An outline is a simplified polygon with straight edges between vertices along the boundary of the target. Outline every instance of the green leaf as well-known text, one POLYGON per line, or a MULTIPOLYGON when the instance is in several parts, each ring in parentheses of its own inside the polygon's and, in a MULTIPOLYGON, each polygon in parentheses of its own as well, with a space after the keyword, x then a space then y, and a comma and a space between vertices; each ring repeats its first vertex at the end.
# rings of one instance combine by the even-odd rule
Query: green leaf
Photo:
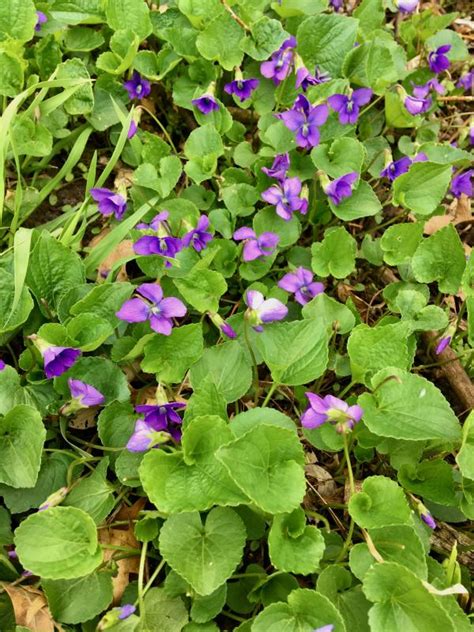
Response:
POLYGON ((149 15, 149 8, 143 0, 115 0, 112 2, 108 2, 106 6, 106 16, 108 25, 115 31, 121 30, 125 26, 139 36, 140 40, 144 40, 152 31, 152 26, 149 15))
POLYGON ((51 613, 56 621, 71 624, 76 624, 87 621, 98 615, 110 605, 113 595, 112 578, 109 572, 97 572, 78 579, 68 580, 42 580, 41 585, 46 595, 51 613))
POLYGON ((303 307, 302 312, 304 318, 312 319, 323 323, 330 333, 334 330, 341 334, 349 333, 355 324, 355 316, 348 307, 324 293, 315 297, 303 307))
POLYGON ((188 273, 185 277, 174 280, 175 285, 185 300, 201 313, 208 311, 213 312, 218 312, 220 297, 227 291, 227 284, 222 274, 213 270, 203 269, 199 262, 188 273))
POLYGON ((385 16, 385 9, 382 0, 363 0, 357 7, 354 12, 354 16, 359 20, 359 28, 365 35, 371 33, 375 30, 380 28, 383 24, 385 16))
POLYGON ((363 145, 358 140, 348 137, 344 137, 334 140, 330 147, 326 144, 320 145, 314 148, 311 152, 311 158, 316 167, 324 171, 332 178, 338 178, 350 172, 361 172, 364 159, 366 153, 363 145))
POLYGON ((109 460, 106 456, 100 462, 96 469, 88 476, 80 480, 68 494, 66 498, 63 502, 63 506, 77 507, 87 513, 92 517, 96 524, 100 524, 108 515, 112 510, 115 504, 112 485, 107 481, 107 472, 109 460))
POLYGON ((134 429, 136 417, 132 407, 129 403, 114 402, 100 412, 97 423, 99 436, 103 445, 107 447, 120 448, 125 446, 134 429))
POLYGON ((218 507, 211 510, 203 524, 198 512, 170 516, 161 528, 159 540, 160 552, 170 567, 185 579, 199 595, 210 595, 227 580, 240 563, 246 538, 246 532, 243 522, 236 512, 229 508, 218 507), (176 538, 178 532, 180 537, 176 538))
POLYGON ((89 52, 102 46, 104 42, 104 38, 102 34, 92 28, 82 27, 81 26, 70 28, 64 32, 64 45, 67 51, 82 52, 89 52))
POLYGON ((146 592, 144 600, 144 611, 141 615, 139 627, 123 632, 164 632, 180 632, 188 621, 188 613, 183 601, 180 597, 170 597, 164 588, 152 588, 146 592))
POLYGON ((364 393, 358 400, 364 411, 364 422, 371 432, 380 436, 409 440, 437 440, 459 442, 461 438, 461 431, 459 423, 453 411, 441 392, 435 385, 421 376, 394 369, 379 372, 373 381, 374 387, 379 386, 373 394, 364 393), (393 375, 395 379, 385 379, 393 375))
POLYGON ((85 282, 84 267, 80 258, 77 254, 60 243, 46 231, 42 231, 40 236, 31 254, 27 275, 27 283, 35 296, 45 316, 49 316, 48 312, 42 305, 47 305, 49 310, 56 310, 62 296, 70 289, 85 282))
POLYGON ((0 485, 0 494, 3 498, 5 504, 13 514, 22 513, 32 509, 36 509, 52 494, 62 487, 66 486, 67 482, 67 471, 69 466, 74 458, 72 455, 58 452, 43 456, 40 470, 34 487, 16 489, 6 485, 0 485))
POLYGON ((263 61, 269 58, 273 52, 277 50, 288 36, 279 20, 272 19, 264 15, 258 20, 251 25, 250 33, 240 41, 240 46, 241 50, 252 58, 259 61, 263 61))
POLYGON ((463 246, 458 234, 453 225, 449 224, 420 243, 412 259, 413 274, 418 282, 430 282, 437 281, 439 291, 449 294, 456 294, 460 286, 466 262, 463 246))
POLYGON ((17 118, 12 128, 12 141, 14 144, 17 155, 25 155, 37 157, 41 157, 49 155, 52 151, 53 137, 51 133, 46 126, 35 122, 26 116, 17 118))
POLYGON ((224 148, 220 134, 217 131, 211 124, 206 124, 192 131, 188 137, 185 144, 184 149, 185 156, 190 159, 199 159, 208 156, 216 158, 224 153, 224 148))
MULTIPOLYGON (((376 549, 385 561, 398 563, 409 569, 422 580, 426 580, 428 575, 425 549, 414 528, 407 525, 397 525, 370 529, 369 534, 376 549)), ((366 543, 358 543, 350 550, 350 568, 359 580, 363 580, 367 572, 376 562, 366 543)))
POLYGON ((382 211, 382 206, 377 196, 371 186, 363 180, 360 180, 358 185, 353 191, 352 195, 342 200, 341 204, 335 205, 329 199, 329 205, 334 214, 339 218, 347 222, 364 217, 373 216, 382 211))
POLYGON ((182 165, 180 159, 176 156, 166 156, 160 159, 158 168, 148 162, 144 162, 138 167, 134 173, 133 179, 135 185, 152 189, 158 193, 161 198, 166 198, 174 188, 179 180, 182 172, 182 165))
POLYGON ((233 436, 227 423, 219 417, 209 415, 193 419, 185 428, 182 440, 183 451, 170 454, 155 450, 146 454, 140 468, 140 479, 147 495, 160 511, 167 513, 176 513, 188 511, 206 511, 214 505, 236 505, 248 502, 247 496, 239 489, 215 455, 218 448, 232 440, 233 436))
POLYGON ((207 24, 205 28, 199 34, 196 41, 196 45, 198 50, 204 58, 212 61, 216 61, 226 70, 231 70, 242 63, 243 53, 239 47, 239 43, 245 31, 242 28, 227 12, 223 15, 217 16, 207 24))
POLYGON ((130 396, 127 379, 119 367, 109 360, 101 357, 81 357, 66 373, 55 379, 55 387, 63 396, 69 396, 70 392, 68 384, 68 378, 78 379, 93 386, 103 394, 107 404, 115 400, 122 401, 128 400, 130 396))
POLYGON ((387 228, 383 234, 380 241, 380 245, 384 253, 383 257, 385 262, 390 265, 398 265, 404 263, 413 256, 418 246, 423 238, 423 223, 414 223, 412 224, 398 224, 387 228))
POLYGON ((356 39, 358 24, 358 20, 337 14, 324 14, 307 18, 300 25, 297 32, 298 51, 308 68, 313 68, 317 65, 323 70, 328 72, 332 78, 340 77, 344 56, 351 51, 356 39))
POLYGON ((401 485, 407 490, 430 501, 447 506, 453 506, 457 505, 457 490, 455 484, 453 467, 445 461, 441 459, 434 459, 415 464, 403 464, 398 471, 398 478, 401 485))
POLYGON ((238 400, 247 392, 251 385, 252 379, 252 370, 246 355, 240 344, 236 341, 230 341, 223 344, 205 349, 203 355, 190 369, 190 379, 193 389, 197 389, 204 380, 209 377, 228 403, 238 400))
POLYGON ((15 285, 15 278, 8 272, 3 267, 0 271, 0 344, 5 343, 12 334, 26 321, 34 306, 31 296, 27 288, 24 285, 21 290, 18 303, 14 307, 15 285))
POLYGON ((285 428, 294 431, 296 430, 295 423, 286 415, 277 410, 270 408, 260 408, 256 407, 245 411, 233 417, 230 426, 234 437, 240 437, 253 428, 259 425, 270 425, 285 428))
POLYGON ((217 416, 226 421, 227 421, 227 403, 210 376, 208 379, 204 379, 194 391, 187 404, 184 416, 185 423, 200 416, 213 415, 217 416))
POLYGON ((323 241, 318 243, 313 243, 311 247, 312 259, 311 263, 313 271, 321 277, 326 277, 331 275, 337 278, 345 278, 355 270, 356 241, 342 226, 334 228, 328 229, 325 233, 323 241))
MULTIPOLYGON (((258 192, 255 187, 245 183, 236 183, 222 189, 221 195, 225 205, 234 216, 245 216, 253 214, 255 210, 255 205, 260 197, 258 192)), ((272 209, 274 214, 275 214, 274 209, 272 209)))
POLYGON ((410 327, 404 323, 393 323, 395 324, 377 325, 373 327, 363 324, 356 326, 352 331, 349 338, 347 347, 350 360, 353 379, 363 383, 368 384, 376 372, 387 367, 395 367, 408 370, 412 362, 412 357, 408 345, 408 337, 410 333, 410 327))
POLYGON ((319 565, 325 549, 325 541, 321 532, 316 526, 305 525, 306 519, 303 509, 298 508, 291 514, 278 515, 274 517, 268 538, 269 553, 272 564, 277 570, 306 575, 319 571, 319 565), (291 533, 291 525, 296 514, 303 523, 303 528, 296 533, 291 533))
POLYGON ((393 525, 410 524, 411 516, 411 511, 403 492, 396 482, 384 476, 372 476, 365 479, 362 485, 361 491, 351 496, 348 507, 349 513, 354 520, 360 527, 369 529, 393 525))
POLYGON ((82 510, 71 507, 62 507, 58 506, 28 516, 15 531, 15 540, 16 550, 23 567, 40 576, 44 579, 72 579, 85 576, 95 570, 102 560, 102 552, 98 543, 96 525, 90 516, 82 510))
POLYGON ((463 427, 463 438, 461 448, 456 458, 456 461, 460 469, 463 476, 472 480, 474 480, 474 412, 472 412, 466 420, 463 427))
POLYGON ((227 585, 223 584, 212 593, 210 595, 204 596, 197 595, 193 598, 193 602, 191 607, 190 614, 193 622, 200 623, 205 623, 217 616, 225 605, 227 593, 227 585))
POLYGON ((32 0, 3 0, 0 6, 0 40, 3 41, 11 39, 23 42, 31 40, 35 33, 34 29, 37 22, 37 18, 35 6, 32 0))
POLYGON ((405 629, 420 632, 455 632, 454 624, 434 595, 430 593, 419 578, 406 568, 393 562, 385 562, 376 565, 367 572, 363 585, 363 590, 368 599, 376 604, 370 610, 369 617, 371 630, 382 630, 386 632, 399 632, 401 621, 405 629))
POLYGON ((302 447, 295 432, 283 428, 267 425, 259 425, 229 444, 218 449, 216 456, 225 466, 231 477, 243 492, 262 510, 271 513, 283 513, 292 511, 300 504, 304 495, 305 482, 304 477, 302 447))
POLYGON ((112 324, 107 320, 95 314, 83 313, 69 321, 66 328, 68 336, 76 342, 75 346, 85 352, 93 351, 102 345, 109 337, 113 335, 114 331, 112 324))
POLYGON ((257 616, 252 626, 252 632, 267 632, 275 630, 289 632, 308 632, 317 628, 332 624, 334 632, 346 632, 346 628, 340 614, 328 598, 314 590, 304 589, 292 590, 288 597, 288 604, 279 601, 268 606, 257 616))
POLYGON ((198 323, 182 326, 173 330, 170 336, 154 336, 144 347, 144 358, 141 364, 142 371, 149 373, 156 373, 160 381, 167 383, 176 383, 181 382, 186 372, 201 356, 203 352, 203 344, 202 325, 198 323))
POLYGON ((313 15, 321 12, 327 8, 327 3, 323 0, 316 1, 314 0, 280 0, 277 2, 272 2, 272 9, 282 17, 291 17, 305 15, 313 15))
POLYGON ((84 297, 74 303, 70 309, 70 314, 77 316, 84 313, 93 314, 109 321, 111 325, 115 327, 121 322, 115 315, 122 305, 124 301, 130 297, 133 291, 133 285, 127 282, 119 282, 115 283, 107 283, 93 287, 90 290, 84 297))
POLYGON ((22 91, 24 80, 24 68, 22 62, 16 55, 5 52, 0 52, 0 95, 7 97, 15 97, 22 91))
POLYGON ((61 80, 80 79, 90 80, 80 87, 64 102, 63 107, 67 114, 74 115, 84 115, 92 112, 94 105, 94 97, 89 73, 85 64, 81 59, 75 57, 64 62, 58 66, 57 74, 56 78, 61 80))
POLYGON ((374 39, 354 48, 346 57, 344 61, 344 73, 352 83, 370 87, 377 94, 382 95, 386 92, 387 88, 401 78, 405 76, 407 59, 404 49, 400 46, 384 31, 380 30, 373 34, 374 39))
POLYGON ((11 409, 4 417, 0 418, 0 481, 15 488, 33 487, 36 482, 40 468, 42 451, 46 435, 46 431, 43 425, 39 412, 30 406, 24 405, 18 405, 11 409))
POLYGON ((442 200, 447 190, 451 177, 451 166, 426 162, 424 163, 416 163, 412 165, 407 173, 403 174, 396 179, 393 184, 393 202, 422 216, 428 215, 434 212, 442 200))
POLYGON ((11 528, 11 518, 9 512, 4 507, 0 507, 0 545, 5 546, 9 545, 13 543, 13 534, 11 528))
POLYGON ((327 336, 326 329, 320 321, 306 319, 306 320, 283 323, 277 323, 267 327, 257 338, 257 348, 271 372, 273 380, 278 383, 292 386, 309 383, 322 375, 327 368, 327 336))

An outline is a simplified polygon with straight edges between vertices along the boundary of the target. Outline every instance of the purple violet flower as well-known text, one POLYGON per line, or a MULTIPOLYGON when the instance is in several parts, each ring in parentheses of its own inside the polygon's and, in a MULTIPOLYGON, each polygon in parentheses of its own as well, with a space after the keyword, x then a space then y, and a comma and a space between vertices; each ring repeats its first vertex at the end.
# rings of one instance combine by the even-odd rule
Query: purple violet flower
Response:
POLYGON ((130 323, 143 322, 149 320, 151 328, 156 332, 165 335, 170 335, 172 330, 173 324, 172 319, 176 317, 183 317, 186 313, 186 308, 182 301, 174 297, 163 298, 163 293, 160 285, 152 283, 143 283, 136 290, 140 297, 127 300, 116 314, 118 318, 130 323))
POLYGON ((136 413, 144 413, 144 421, 151 429, 157 432, 164 431, 170 434, 176 442, 181 439, 181 428, 182 420, 180 416, 176 411, 185 408, 187 404, 180 402, 173 402, 154 405, 140 405, 135 407, 136 413))
POLYGON ((323 398, 316 394, 309 392, 305 393, 309 401, 309 406, 301 417, 301 423, 303 427, 311 429, 317 428, 326 422, 337 424, 352 430, 355 423, 359 422, 363 414, 362 408, 358 405, 349 406, 346 402, 332 395, 327 395, 323 398))
POLYGON ((168 231, 167 221, 169 216, 169 211, 163 210, 155 216, 149 224, 143 223, 144 222, 136 224, 136 229, 145 230, 150 230, 157 231, 163 228, 168 231))
POLYGON ((199 97, 192 100, 192 104, 202 113, 206 115, 210 114, 211 112, 219 110, 219 105, 215 98, 212 94, 204 94, 199 97))
POLYGON ((299 304, 304 305, 310 301, 313 298, 324 291, 324 285, 320 282, 313 282, 313 273, 309 270, 303 267, 298 267, 295 271, 287 274, 278 282, 278 287, 294 294, 295 295, 295 299, 299 304))
POLYGON ((436 355, 440 355, 450 344, 452 339, 452 335, 441 337, 436 347, 435 352, 436 355))
POLYGON ((346 197, 351 197, 353 192, 352 187, 353 183, 358 179, 358 172, 350 172, 330 182, 324 189, 331 201, 335 206, 339 205, 346 197))
POLYGON ((257 89, 260 83, 259 79, 253 78, 248 79, 235 79, 229 83, 225 84, 224 89, 225 92, 232 95, 232 94, 239 98, 241 102, 243 102, 248 99, 249 99, 255 89, 257 89))
POLYGON ((268 189, 262 192, 261 196, 263 200, 276 207, 276 213, 286 221, 290 221, 292 217, 293 212, 298 211, 302 214, 306 214, 308 205, 308 200, 300 196, 302 189, 302 183, 298 177, 292 177, 272 186, 268 189))
POLYGON ((380 173, 380 177, 385 177, 392 182, 401 175, 407 172, 413 161, 407 155, 397 160, 390 162, 380 173))
POLYGON ((254 230, 248 227, 242 227, 234 232, 233 237, 236 241, 244 240, 243 253, 243 260, 246 262, 252 261, 259 258, 269 256, 273 254, 279 242, 279 237, 277 234, 270 232, 264 232, 257 236, 254 230))
POLYGON ((331 108, 338 113, 339 122, 343 125, 356 123, 358 119, 360 111, 360 107, 370 102, 373 93, 371 89, 367 88, 360 88, 355 90, 354 90, 350 96, 342 94, 335 94, 328 97, 328 102, 331 108))
POLYGON ((450 191, 457 199, 463 194, 471 198, 473 194, 473 189, 471 180, 474 174, 474 169, 470 169, 465 172, 454 176, 452 179, 450 186, 450 191))
POLYGON ((459 78, 457 82, 455 87, 462 88, 466 91, 474 91, 474 68, 468 72, 464 74, 459 78))
POLYGON ((102 404, 105 402, 105 398, 103 394, 92 386, 78 379, 69 378, 68 383, 71 394, 72 397, 77 400, 81 407, 97 406, 102 404))
POLYGON ((38 32, 41 30, 42 25, 46 23, 48 20, 48 16, 47 18, 46 14, 41 11, 36 11, 37 19, 37 21, 35 27, 35 31, 38 32))
POLYGON ((18 559, 18 555, 15 549, 11 550, 10 549, 7 553, 8 558, 13 560, 17 560, 18 559))
POLYGON ((134 431, 126 445, 126 449, 131 452, 143 452, 152 447, 157 447, 158 442, 158 438, 155 431, 142 419, 138 419, 135 423, 134 431))
POLYGON ((213 238, 212 234, 208 232, 209 224, 209 218, 205 215, 201 215, 195 228, 186 233, 182 239, 182 245, 186 247, 192 246, 197 252, 202 251, 213 238))
POLYGON ((273 53, 270 60, 263 62, 260 67, 260 71, 263 76, 269 79, 272 79, 274 84, 277 85, 287 77, 290 73, 294 55, 293 50, 296 46, 296 40, 293 36, 284 41, 279 50, 273 53))
POLYGON ((470 126, 469 135, 469 141, 471 145, 474 145, 474 124, 470 126))
POLYGON ((218 313, 214 313, 208 312, 208 315, 213 323, 221 332, 223 334, 230 339, 234 339, 238 337, 234 329, 227 323, 225 321, 218 313))
POLYGON ((426 82, 425 86, 441 95, 443 95, 446 91, 445 87, 438 81, 436 77, 433 77, 433 78, 426 82))
POLYGON ((425 510, 424 512, 420 514, 420 517, 425 524, 430 528, 434 530, 435 528, 436 530, 437 525, 434 519, 428 510, 425 510))
POLYGON ((300 61, 299 67, 297 62, 296 77, 296 81, 295 85, 296 89, 301 88, 305 92, 311 86, 318 85, 330 81, 329 73, 320 70, 318 66, 315 67, 315 72, 313 76, 306 66, 300 61))
POLYGON ((450 61, 446 55, 451 49, 451 45, 447 44, 439 47, 434 51, 430 52, 428 56, 428 61, 429 67, 432 72, 437 74, 442 72, 448 69, 450 65, 450 61))
POLYGON ((333 632, 334 628, 334 626, 333 624, 329 624, 315 629, 314 628, 313 632, 333 632))
MULTIPOLYGON (((158 255, 173 259, 177 253, 182 249, 182 241, 178 238, 171 236, 160 236, 145 235, 137 240, 133 246, 134 252, 141 255, 158 255)), ((165 265, 170 268, 171 262, 167 261, 165 265)))
POLYGON ((141 76, 137 71, 134 71, 131 78, 123 83, 123 86, 128 93, 130 100, 137 99, 141 100, 149 95, 151 91, 151 85, 149 81, 141 76))
POLYGON ((53 346, 49 346, 42 351, 44 366, 44 371, 47 378, 50 379, 61 375, 74 365, 76 361, 81 354, 81 350, 68 347, 53 346))
POLYGON ((397 2, 396 3, 400 12, 408 14, 414 12, 418 6, 419 2, 419 0, 397 0, 397 2))
POLYGON ((130 123, 129 129, 127 134, 127 138, 130 139, 134 137, 138 130, 138 125, 136 121, 132 119, 130 123))
POLYGON ((132 604, 125 604, 119 608, 119 612, 118 617, 119 620, 124 620, 131 616, 131 615, 135 613, 136 609, 136 607, 132 604))
POLYGON ((431 107, 432 101, 431 97, 426 98, 407 95, 404 101, 405 107, 410 114, 414 116, 425 112, 431 107))
POLYGON ((117 220, 121 220, 127 208, 127 204, 126 200, 122 195, 115 193, 109 189, 105 188, 93 188, 89 190, 91 196, 98 204, 98 209, 101 214, 105 216, 109 216, 114 215, 117 220))
POLYGON ((262 293, 256 290, 248 290, 245 295, 245 301, 248 307, 245 314, 245 318, 251 325, 255 331, 259 332, 263 331, 262 323, 263 324, 284 319, 288 312, 288 308, 280 301, 273 298, 265 299, 262 293))
POLYGON ((2 360, 0 360, 0 372, 4 370, 6 367, 6 365, 4 361, 2 360))
POLYGON ((329 0, 329 4, 337 11, 341 8, 343 7, 343 0, 329 0))
POLYGON ((289 153, 276 155, 272 165, 270 168, 266 167, 262 167, 261 170, 264 173, 269 177, 279 180, 285 180, 287 172, 290 166, 289 153))
POLYGON ((287 128, 291 131, 296 132, 296 142, 299 147, 306 148, 310 148, 318 145, 320 138, 319 127, 325 123, 329 114, 329 110, 326 104, 317 105, 313 107, 307 99, 302 94, 296 100, 293 108, 277 115, 284 123, 287 128))

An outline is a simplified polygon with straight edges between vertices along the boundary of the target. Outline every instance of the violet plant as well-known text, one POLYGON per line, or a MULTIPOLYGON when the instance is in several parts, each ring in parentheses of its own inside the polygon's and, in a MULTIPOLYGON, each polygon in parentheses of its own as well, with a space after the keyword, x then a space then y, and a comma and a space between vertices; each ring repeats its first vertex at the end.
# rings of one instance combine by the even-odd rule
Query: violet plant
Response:
POLYGON ((0 7, 2 187, 0 194, 0 630, 137 632, 400 632, 463 632, 469 628, 470 521, 474 520, 474 353, 474 274, 471 212, 474 128, 467 6, 432 5, 414 0, 309 1, 305 0, 170 0, 164 3, 141 0, 7 0, 0 7))

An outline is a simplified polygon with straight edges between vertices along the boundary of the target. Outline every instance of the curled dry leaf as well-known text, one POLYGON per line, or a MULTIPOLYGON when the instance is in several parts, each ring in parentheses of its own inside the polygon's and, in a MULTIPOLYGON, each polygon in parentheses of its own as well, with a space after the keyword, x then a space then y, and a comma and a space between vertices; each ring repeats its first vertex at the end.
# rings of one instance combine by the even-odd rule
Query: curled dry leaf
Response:
POLYGON ((464 194, 457 198, 448 206, 448 212, 444 215, 434 216, 427 221, 424 226, 424 233, 430 236, 442 228, 450 224, 456 225, 465 222, 472 221, 473 217, 471 211, 470 198, 464 194))
POLYGON ((27 628, 34 632, 54 632, 55 624, 47 604, 46 598, 42 592, 31 587, 25 586, 12 586, 4 585, 4 589, 8 594, 12 602, 15 615, 16 624, 27 628))
MULTIPOLYGON (((127 586, 133 579, 129 575, 137 575, 139 568, 139 554, 135 557, 129 557, 117 560, 117 567, 118 571, 115 577, 112 578, 113 584, 113 601, 114 605, 119 604, 122 596, 127 586)), ((107 544, 121 547, 136 548, 141 548, 134 535, 132 522, 129 527, 125 529, 114 529, 116 528, 102 529, 99 532, 99 540, 101 544, 107 544)), ((105 561, 110 560, 115 551, 112 549, 105 549, 104 556, 105 561)))

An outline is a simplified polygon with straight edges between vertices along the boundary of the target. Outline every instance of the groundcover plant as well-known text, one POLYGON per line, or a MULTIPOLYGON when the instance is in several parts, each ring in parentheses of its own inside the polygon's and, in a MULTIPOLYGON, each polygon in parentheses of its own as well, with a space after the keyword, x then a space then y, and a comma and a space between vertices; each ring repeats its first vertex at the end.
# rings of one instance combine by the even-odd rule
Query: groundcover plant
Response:
POLYGON ((474 566, 469 521, 474 518, 474 418, 473 413, 474 267, 470 250, 474 80, 469 60, 470 22, 463 2, 439 4, 411 0, 235 0, 1 0, 0 7, 1 180, 0 201, 0 632, 181 632, 468 632, 470 572, 474 566))

